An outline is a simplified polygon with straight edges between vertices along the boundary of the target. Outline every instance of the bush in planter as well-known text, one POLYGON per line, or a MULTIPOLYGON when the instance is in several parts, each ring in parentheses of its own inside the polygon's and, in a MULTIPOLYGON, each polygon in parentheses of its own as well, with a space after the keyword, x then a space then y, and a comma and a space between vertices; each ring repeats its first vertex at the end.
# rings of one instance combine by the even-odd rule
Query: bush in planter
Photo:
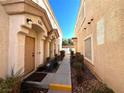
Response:
POLYGON ((48 62, 52 59, 49 57, 46 58, 46 63, 50 63, 48 62))
POLYGON ((62 61, 65 56, 65 51, 63 50, 61 51, 60 52, 61 59, 62 61))
POLYGON ((80 52, 76 52, 76 56, 80 56, 82 54, 80 52))
POLYGON ((2 80, 4 79, 0 78, 0 84, 4 81, 2 80))
POLYGON ((70 53, 70 61, 72 61, 74 56, 74 51, 71 50, 70 53))
POLYGON ((84 60, 84 56, 79 53, 76 53, 76 58, 78 62, 82 62, 83 64, 84 60))
POLYGON ((58 55, 56 53, 55 56, 54 60, 57 62, 59 61, 58 55))
POLYGON ((59 63, 59 59, 57 54, 55 54, 54 62, 54 66, 55 68, 59 65, 58 61, 59 63))
POLYGON ((19 93, 20 91, 21 79, 21 75, 19 70, 15 75, 13 69, 10 77, 9 75, 6 79, 1 79, 0 84, 0 93, 19 93))
POLYGON ((73 57, 72 55, 70 59, 71 65, 73 65, 73 63, 77 62, 75 54, 73 57))
POLYGON ((62 56, 58 55, 58 61, 61 61, 61 57, 62 56))
POLYGON ((82 69, 84 72, 84 56, 82 55, 78 52, 76 54, 76 58, 77 62, 83 63, 82 64, 82 69))
POLYGON ((70 52, 71 56, 74 56, 74 51, 71 50, 70 52))
POLYGON ((74 62, 72 65, 73 67, 76 71, 76 77, 77 81, 79 84, 82 83, 83 77, 83 73, 82 69, 83 67, 82 63, 78 62, 74 62))

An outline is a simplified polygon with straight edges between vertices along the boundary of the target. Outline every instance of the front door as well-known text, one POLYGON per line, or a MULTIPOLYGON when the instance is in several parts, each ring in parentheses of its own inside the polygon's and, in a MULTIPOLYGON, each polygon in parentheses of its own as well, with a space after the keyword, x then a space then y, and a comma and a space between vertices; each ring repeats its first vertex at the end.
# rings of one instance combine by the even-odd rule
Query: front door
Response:
POLYGON ((31 37, 28 37, 27 35, 25 42, 25 74, 27 74, 31 72, 35 69, 35 39, 31 37))

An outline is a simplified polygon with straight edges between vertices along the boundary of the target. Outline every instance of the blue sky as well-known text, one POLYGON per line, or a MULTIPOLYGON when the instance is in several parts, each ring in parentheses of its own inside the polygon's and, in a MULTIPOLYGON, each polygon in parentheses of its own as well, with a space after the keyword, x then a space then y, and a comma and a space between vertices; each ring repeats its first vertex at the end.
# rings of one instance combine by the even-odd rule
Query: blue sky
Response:
POLYGON ((74 33, 74 28, 75 24, 78 11, 79 6, 80 4, 80 0, 49 0, 50 5, 58 22, 60 27, 62 30, 63 34, 63 38, 72 38, 72 37, 74 33))

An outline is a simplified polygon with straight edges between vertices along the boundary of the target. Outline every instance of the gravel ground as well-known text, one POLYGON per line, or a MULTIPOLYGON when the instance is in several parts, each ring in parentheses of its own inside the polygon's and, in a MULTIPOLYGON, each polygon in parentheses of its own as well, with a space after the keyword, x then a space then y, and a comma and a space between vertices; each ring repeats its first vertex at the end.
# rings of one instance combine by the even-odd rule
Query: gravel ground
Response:
POLYGON ((79 83, 77 83, 76 78, 76 73, 77 73, 73 67, 71 68, 72 76, 72 81, 73 91, 72 89, 73 92, 71 93, 93 93, 91 92, 93 87, 97 87, 99 82, 95 77, 88 69, 85 65, 84 70, 83 72, 82 70, 83 76, 82 81, 79 85, 79 83))

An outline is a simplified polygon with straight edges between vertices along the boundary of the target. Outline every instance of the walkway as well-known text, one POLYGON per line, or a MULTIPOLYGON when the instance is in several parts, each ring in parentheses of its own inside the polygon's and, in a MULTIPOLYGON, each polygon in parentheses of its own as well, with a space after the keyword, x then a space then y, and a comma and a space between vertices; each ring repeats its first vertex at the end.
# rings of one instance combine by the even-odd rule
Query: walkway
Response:
POLYGON ((58 70, 55 74, 51 83, 49 87, 49 92, 47 93, 71 93, 72 87, 71 80, 71 76, 70 61, 70 56, 68 55, 66 55, 60 66, 58 70))
MULTIPOLYGON (((65 60, 59 62, 60 65, 57 71, 58 72, 53 73, 41 72, 36 72, 34 73, 32 77, 33 78, 27 79, 29 80, 24 81, 22 89, 24 88, 25 91, 25 88, 26 84, 30 85, 28 86, 37 86, 39 88, 48 89, 48 93, 71 93, 72 89, 71 78, 71 74, 70 61, 70 57, 69 55, 65 55, 67 56, 63 59, 65 60), (44 80, 39 81, 39 78, 37 82, 37 78, 36 75, 34 75, 35 74, 39 74, 38 73, 41 75, 44 74, 48 74, 42 79, 44 80)), ((27 92, 23 92, 25 93, 27 92)))
POLYGON ((60 67, 59 67, 57 72, 55 73, 48 73, 46 77, 44 78, 40 84, 42 87, 43 88, 49 89, 48 93, 71 93, 72 89, 71 79, 71 75, 70 62, 70 56, 68 55, 66 55, 63 61, 60 62, 60 67))

